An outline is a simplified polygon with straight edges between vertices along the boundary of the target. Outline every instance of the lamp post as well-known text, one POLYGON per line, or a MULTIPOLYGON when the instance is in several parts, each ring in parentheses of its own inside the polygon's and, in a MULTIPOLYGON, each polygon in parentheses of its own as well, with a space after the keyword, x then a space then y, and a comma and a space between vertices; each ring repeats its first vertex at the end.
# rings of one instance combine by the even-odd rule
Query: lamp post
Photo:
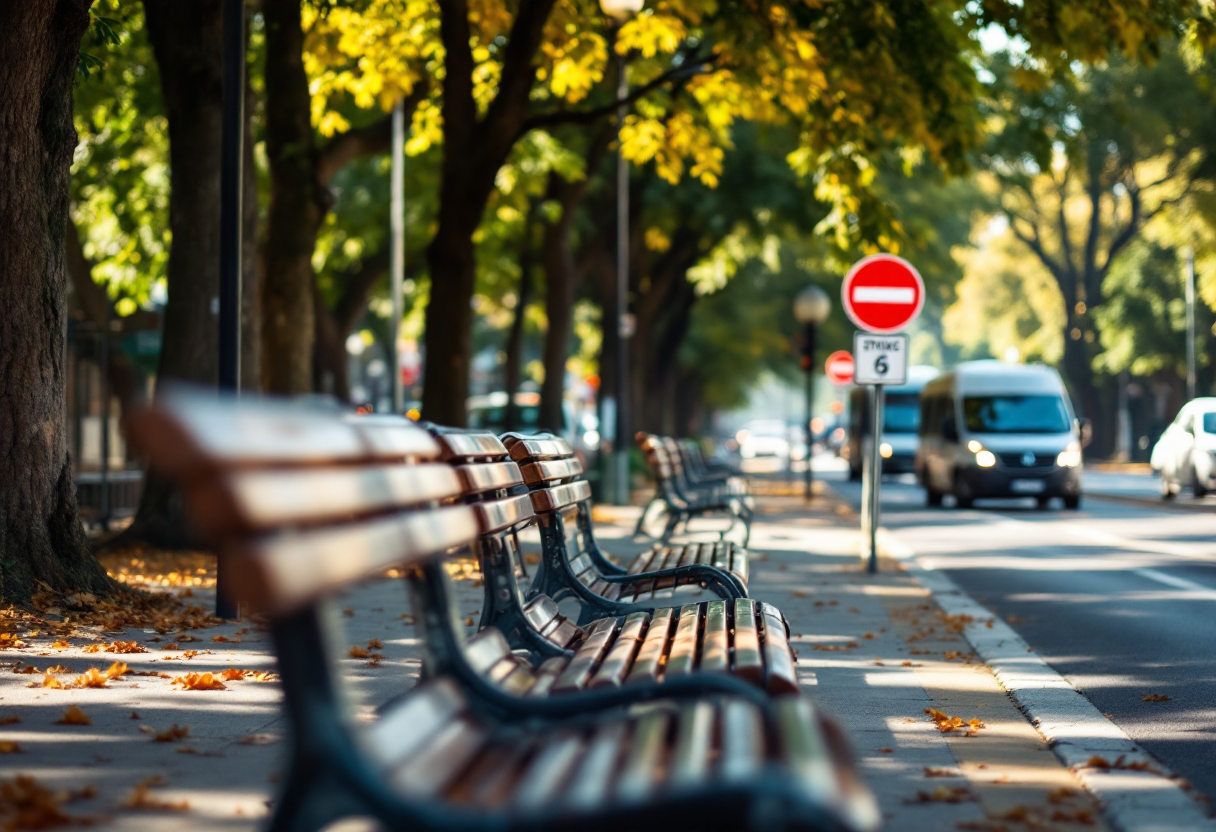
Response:
MULTIPOLYGON (((625 55, 617 53, 616 59, 618 111, 616 273, 613 318, 617 328, 616 351, 615 406, 611 409, 615 418, 612 476, 613 503, 620 505, 629 504, 629 450, 630 436, 628 390, 628 340, 632 334, 631 322, 628 317, 628 287, 629 193, 628 170, 620 140, 620 133, 629 108, 625 101, 628 95, 625 55)), ((643 9, 644 0, 600 0, 601 9, 613 22, 613 32, 643 9)))
POLYGON ((804 425, 807 439, 806 448, 805 494, 808 504, 812 502, 812 489, 813 479, 812 464, 813 434, 811 429, 813 400, 813 373, 817 333, 817 329, 827 318, 831 311, 831 303, 827 294, 816 285, 810 285, 797 295, 794 304, 794 317, 803 327, 803 334, 801 354, 801 366, 805 375, 805 401, 806 415, 804 425))

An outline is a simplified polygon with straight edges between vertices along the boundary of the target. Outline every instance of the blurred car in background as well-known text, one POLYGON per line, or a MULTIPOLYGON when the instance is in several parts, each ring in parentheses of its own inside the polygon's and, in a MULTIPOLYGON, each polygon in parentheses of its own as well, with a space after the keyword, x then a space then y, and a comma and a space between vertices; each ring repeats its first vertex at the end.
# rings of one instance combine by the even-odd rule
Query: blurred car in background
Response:
POLYGON ((520 392, 515 394, 516 416, 512 425, 507 423, 507 393, 499 391, 484 395, 470 397, 466 403, 468 417, 467 426, 472 429, 487 430, 499 434, 514 431, 529 433, 551 431, 565 438, 580 456, 590 476, 598 458, 601 438, 598 417, 592 409, 577 409, 569 399, 563 400, 562 414, 563 424, 558 428, 540 425, 540 394, 535 392, 520 392))
POLYGON ((1195 497, 1202 498, 1211 490, 1216 490, 1216 398, 1206 397, 1192 400, 1183 406, 1174 421, 1167 428, 1153 448, 1150 462, 1152 469, 1161 476, 1161 491, 1163 499, 1171 499, 1185 487, 1190 487, 1195 497))
MULTIPOLYGON (((906 384, 885 388, 882 432, 879 447, 883 473, 911 473, 915 471, 915 459, 919 443, 918 434, 920 419, 920 398, 922 387, 940 374, 936 368, 925 365, 909 366, 906 384)), ((849 460, 849 479, 861 480, 864 451, 868 451, 871 442, 870 431, 872 419, 864 389, 859 387, 851 391, 849 399, 850 421, 847 450, 843 455, 849 460)))
POLYGON ((791 445, 788 426, 781 420, 754 420, 746 423, 735 435, 739 454, 745 463, 752 460, 763 461, 771 461, 776 470, 781 470, 788 466, 791 455, 791 445))

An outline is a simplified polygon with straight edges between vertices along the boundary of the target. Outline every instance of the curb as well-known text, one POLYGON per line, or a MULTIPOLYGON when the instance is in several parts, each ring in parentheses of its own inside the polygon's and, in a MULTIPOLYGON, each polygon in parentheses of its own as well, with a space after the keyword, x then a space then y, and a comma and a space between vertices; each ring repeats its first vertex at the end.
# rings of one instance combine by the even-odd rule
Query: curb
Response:
POLYGON ((1086 498, 1142 506, 1181 513, 1216 513, 1216 504, 1197 504, 1188 502, 1166 501, 1158 498, 1139 497, 1088 490, 1083 493, 1086 498))
POLYGON ((972 617, 963 633, 980 658, 990 667, 999 682, 1043 736, 1052 750, 1096 798, 1108 823, 1119 832, 1213 832, 1216 823, 1181 786, 1181 778, 1164 767, 1086 699, 1082 693, 1038 656, 1012 628, 968 595, 947 576, 891 539, 889 531, 885 536, 888 550, 904 549, 897 557, 946 614, 972 617), (1095 755, 1113 764, 1122 757, 1122 768, 1099 768, 1089 764, 1095 755))

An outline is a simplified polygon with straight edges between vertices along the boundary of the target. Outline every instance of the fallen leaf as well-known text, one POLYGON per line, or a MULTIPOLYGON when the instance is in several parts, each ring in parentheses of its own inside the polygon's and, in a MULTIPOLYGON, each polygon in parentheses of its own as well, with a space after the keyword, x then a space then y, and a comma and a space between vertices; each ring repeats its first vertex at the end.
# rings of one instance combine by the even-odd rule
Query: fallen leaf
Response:
POLYGON ((351 647, 349 651, 349 657, 359 659, 366 659, 371 658, 371 654, 364 648, 356 645, 351 647))
POLYGON ((879 748, 879 752, 886 754, 893 753, 894 749, 889 747, 879 748))
POLYGON ((87 653, 95 653, 99 652, 103 649, 103 645, 100 643, 93 643, 86 646, 83 651, 87 653))
POLYGON ((239 744, 248 745, 255 745, 259 746, 277 743, 279 739, 276 735, 263 733, 247 735, 239 740, 239 744))
POLYGON ((1142 697, 1142 701, 1153 702, 1170 701, 1171 698, 1168 695, 1160 694, 1145 693, 1142 697))
POLYGON ((863 635, 863 639, 874 639, 875 635, 870 632, 868 632, 863 635))
POLYGON ((132 641, 115 641, 105 648, 105 652, 109 652, 122 654, 141 653, 145 653, 149 651, 138 642, 132 641))
POLYGON ((372 656, 371 660, 366 663, 365 666, 370 667, 376 667, 380 666, 383 656, 379 654, 376 654, 372 656))
POLYGON ((198 691, 213 690, 223 690, 227 689, 221 680, 210 672, 191 673, 173 678, 172 685, 182 685, 184 690, 198 691))
POLYGON ((15 715, 7 715, 9 716, 0 717, 0 725, 8 725, 15 724, 21 722, 20 716, 15 715))
POLYGON ((234 668, 229 668, 222 671, 221 676, 224 681, 234 681, 244 679, 247 671, 234 668))
POLYGON ((277 682, 279 679, 278 675, 272 672, 258 672, 249 677, 250 680, 256 682, 277 682))
POLYGON ((938 802, 955 804, 975 800, 968 788, 964 786, 949 787, 944 785, 938 787, 931 792, 918 791, 917 796, 914 800, 905 801, 912 803, 923 803, 938 802))
POLYGON ((104 675, 110 679, 118 678, 131 673, 127 664, 122 662, 115 662, 105 671, 104 675))
POLYGON ((78 706, 73 704, 66 709, 61 719, 57 720, 55 724, 72 725, 91 725, 91 720, 78 706))
POLYGON ((217 635, 212 638, 212 642, 225 643, 232 643, 236 644, 241 642, 241 638, 232 638, 222 635, 217 635))
POLYGON ((376 638, 368 640, 367 649, 370 650, 376 650, 383 649, 383 644, 380 639, 376 638))
POLYGON ((154 741, 159 742, 175 742, 188 736, 191 730, 188 726, 179 726, 175 724, 170 728, 155 734, 154 741))
POLYGON ((1076 796, 1076 792, 1072 789, 1064 787, 1056 789, 1049 793, 1048 798, 1049 802, 1057 804, 1076 796))
POLYGON ((925 777, 929 778, 948 777, 952 777, 959 776, 959 772, 945 768, 933 767, 924 767, 923 772, 925 777))
POLYGON ((24 752, 22 748, 17 742, 5 740, 0 740, 0 754, 6 754, 19 753, 24 752))
POLYGON ((171 642, 164 645, 161 649, 167 651, 176 651, 181 649, 179 644, 175 642, 171 642))
POLYGON ((102 673, 96 668, 89 668, 72 682, 67 686, 74 688, 106 688, 110 677, 102 673))
POLYGON ((48 671, 40 685, 36 683, 32 683, 31 686, 55 689, 61 689, 65 686, 48 671))
POLYGON ((959 716, 952 717, 939 710, 931 708, 926 708, 923 713, 927 713, 942 733, 958 731, 964 736, 975 736, 985 725, 978 719, 965 720, 959 716))
POLYGON ((77 823, 85 824, 94 820, 86 817, 70 815, 61 806, 74 796, 69 792, 53 792, 40 784, 31 776, 21 775, 12 780, 0 783, 0 811, 8 817, 4 830, 43 830, 77 823))
POLYGON ((50 649, 59 650, 69 649, 70 645, 67 641, 63 640, 56 640, 50 645, 50 649))
POLYGON ((182 811, 189 809, 188 801, 171 802, 159 800, 149 794, 149 790, 154 787, 165 785, 165 781, 157 776, 148 779, 139 783, 128 797, 124 799, 120 805, 124 808, 133 809, 160 809, 182 811))

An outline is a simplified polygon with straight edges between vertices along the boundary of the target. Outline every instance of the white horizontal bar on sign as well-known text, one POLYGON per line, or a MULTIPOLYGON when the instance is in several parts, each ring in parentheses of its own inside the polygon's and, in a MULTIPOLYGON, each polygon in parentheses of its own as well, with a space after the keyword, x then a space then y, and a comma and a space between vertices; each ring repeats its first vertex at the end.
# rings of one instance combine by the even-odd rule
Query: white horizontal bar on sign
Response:
POLYGON ((908 287, 867 287, 863 286, 854 288, 852 292, 853 303, 878 303, 911 305, 915 303, 916 297, 915 289, 908 287))

